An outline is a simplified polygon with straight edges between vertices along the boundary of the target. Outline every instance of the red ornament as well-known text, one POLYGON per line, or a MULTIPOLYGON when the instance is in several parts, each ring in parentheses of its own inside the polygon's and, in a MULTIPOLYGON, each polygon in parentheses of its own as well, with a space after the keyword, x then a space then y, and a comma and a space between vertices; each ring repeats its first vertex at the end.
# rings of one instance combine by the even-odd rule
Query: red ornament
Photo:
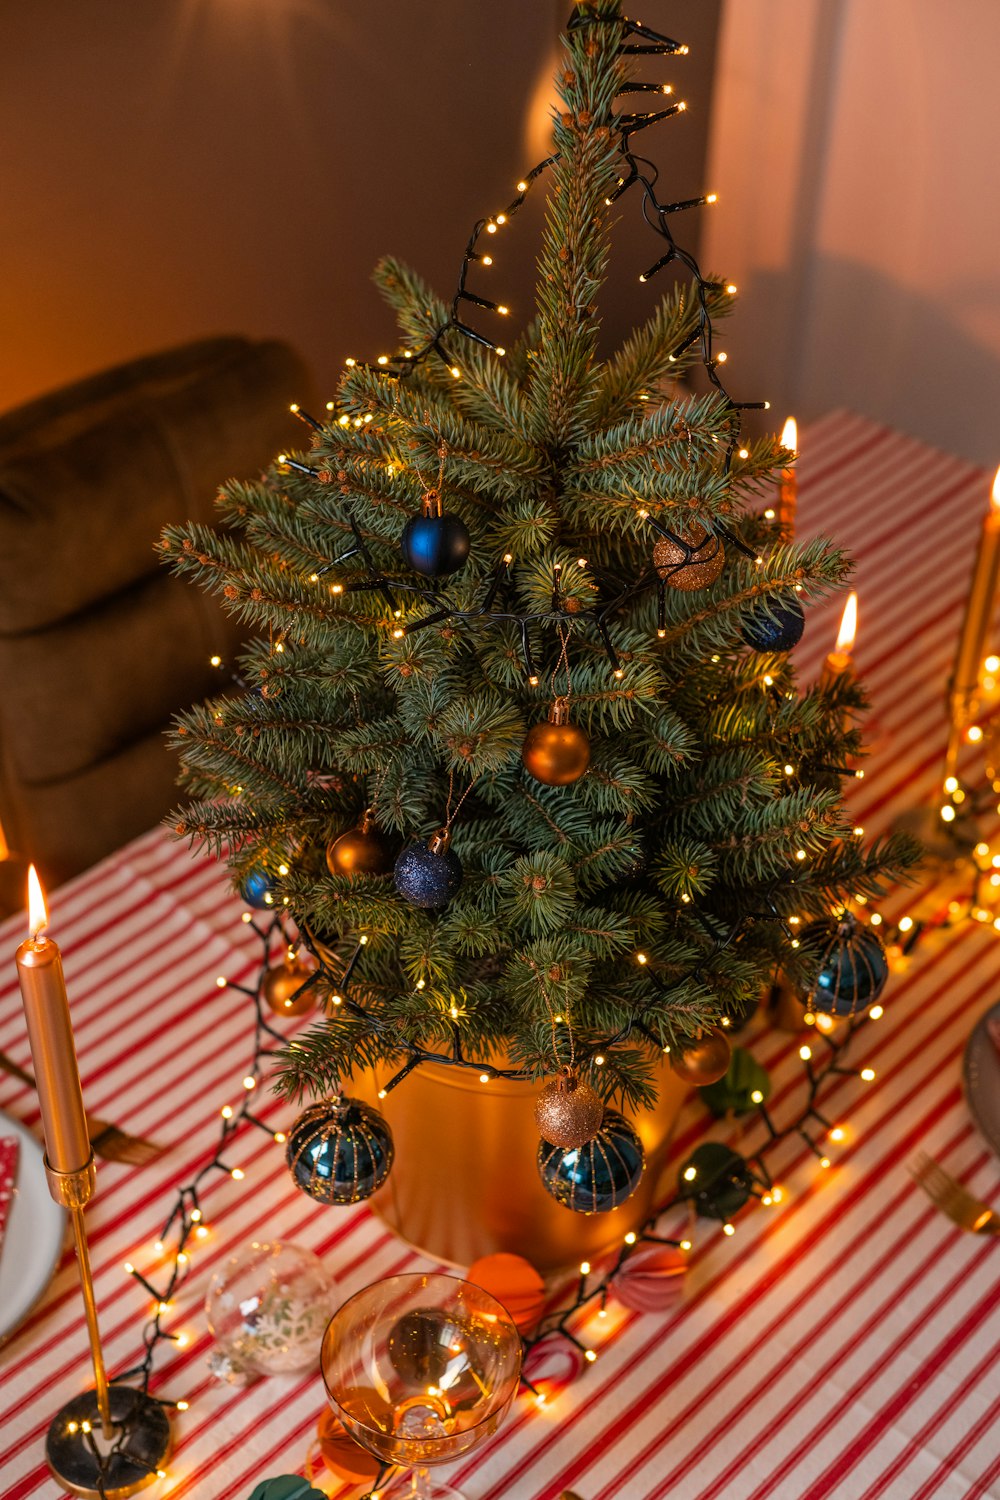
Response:
POLYGON ((630 1310, 637 1312, 663 1312, 682 1295, 684 1277, 688 1262, 684 1252, 670 1246, 650 1244, 640 1247, 626 1259, 611 1281, 610 1288, 617 1301, 630 1310))

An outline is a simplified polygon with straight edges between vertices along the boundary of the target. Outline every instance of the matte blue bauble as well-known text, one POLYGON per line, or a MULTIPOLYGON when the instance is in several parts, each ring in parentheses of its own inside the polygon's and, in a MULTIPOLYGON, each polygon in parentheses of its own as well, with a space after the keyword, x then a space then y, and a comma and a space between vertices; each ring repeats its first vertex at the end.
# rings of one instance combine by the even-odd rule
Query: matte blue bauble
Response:
POLYGON ((877 934, 848 912, 841 917, 820 918, 807 924, 801 931, 799 957, 816 961, 815 976, 806 995, 807 1007, 820 1013, 838 1016, 849 1016, 866 1009, 878 999, 888 978, 888 963, 883 945, 877 934))
POLYGON ((394 1146, 390 1127, 378 1111, 354 1098, 342 1097, 313 1104, 297 1119, 288 1134, 286 1161, 296 1186, 313 1199, 324 1204, 351 1204, 370 1197, 387 1177, 394 1159, 394 1146))
POLYGON ((467 527, 458 515, 448 513, 440 516, 418 516, 411 518, 404 528, 401 539, 401 548, 405 561, 416 571, 431 577, 451 574, 461 568, 469 557, 470 537, 467 527))
POLYGON ((540 1142, 536 1159, 544 1188, 563 1206, 585 1215, 607 1212, 625 1202, 638 1186, 645 1166, 645 1157, 641 1140, 629 1122, 619 1113, 606 1109, 601 1128, 593 1138, 580 1146, 567 1149, 540 1142))
POLYGON ((250 872, 238 886, 239 894, 247 905, 259 910, 271 910, 274 904, 275 884, 266 870, 259 868, 250 872), (269 895, 272 899, 266 900, 269 895))
POLYGON ((748 646, 761 653, 777 653, 791 650, 802 637, 805 620, 803 609, 797 598, 793 597, 789 599, 771 601, 767 610, 760 606, 745 614, 740 625, 740 634, 748 646))
POLYGON ((394 871, 394 880, 397 892, 414 906, 427 909, 443 907, 462 884, 463 870, 459 858, 448 849, 437 851, 430 847, 427 840, 418 840, 404 848, 396 860, 394 871))

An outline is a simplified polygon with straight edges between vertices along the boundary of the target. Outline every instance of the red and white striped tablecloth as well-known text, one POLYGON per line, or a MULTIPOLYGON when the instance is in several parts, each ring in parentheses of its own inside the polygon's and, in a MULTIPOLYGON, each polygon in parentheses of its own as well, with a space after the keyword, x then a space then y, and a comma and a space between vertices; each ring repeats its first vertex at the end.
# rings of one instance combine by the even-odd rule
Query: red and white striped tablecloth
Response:
MULTIPOLYGON (((780 1209, 744 1211, 732 1240, 703 1222, 682 1301, 666 1316, 616 1312, 584 1327, 600 1359, 542 1411, 523 1397, 490 1447, 445 1475, 476 1500, 554 1500, 568 1487, 587 1500, 927 1500, 1000 1496, 1000 1244, 955 1231, 911 1183, 904 1166, 918 1148, 930 1152, 981 1196, 996 1201, 1000 1168, 971 1123, 960 1090, 960 1056, 973 1023, 1000 991, 999 939, 972 923, 927 947, 888 986, 884 1017, 859 1038, 857 1058, 878 1071, 870 1086, 844 1077, 831 1086, 827 1106, 847 1130, 829 1172, 789 1140, 772 1163, 787 1195, 780 1209)), ((251 979, 256 948, 216 868, 152 832, 55 894, 51 930, 63 947, 88 1109, 171 1146, 163 1160, 140 1171, 103 1163, 89 1222, 102 1329, 111 1372, 135 1362, 146 1301, 122 1262, 156 1275, 155 1239, 173 1192, 213 1148, 219 1107, 239 1094, 251 1027, 245 996, 216 987, 216 976, 251 979)), ((935 789, 945 737, 944 688, 989 481, 981 470, 849 414, 835 414, 802 435, 800 535, 826 531, 855 551, 862 614, 856 659, 873 695, 878 746, 851 805, 869 835, 935 789)), ((291 1188, 279 1147, 249 1128, 231 1153, 246 1180, 213 1179, 203 1200, 211 1235, 198 1250, 172 1325, 191 1339, 160 1357, 154 1390, 192 1403, 176 1422, 177 1450, 158 1495, 217 1500, 245 1497, 262 1477, 300 1469, 324 1401, 319 1379, 272 1379, 242 1392, 214 1384, 204 1365, 209 1339, 200 1307, 210 1272, 253 1235, 278 1236, 320 1251, 346 1295, 370 1280, 422 1264, 362 1207, 334 1211, 314 1205, 291 1188)), ((0 1494, 7 1500, 59 1493, 43 1462, 45 1426, 59 1405, 89 1380, 76 1270, 68 1253, 44 1301, 0 1356, 0 1494)), ((796 1037, 769 1031, 754 1045, 775 1079, 773 1114, 792 1108, 802 1084, 796 1037)), ((10 955, 0 992, 0 1048, 29 1062, 12 961, 24 920, 0 928, 0 952, 10 955)), ((811 611, 800 657, 804 674, 814 673, 834 639, 839 603, 811 611)), ((34 1096, 3 1077, 0 1107, 37 1128, 34 1096)), ((693 1104, 680 1128, 676 1151, 685 1154, 711 1125, 693 1104)), ((262 1097, 259 1112, 279 1129, 290 1110, 262 1097)))

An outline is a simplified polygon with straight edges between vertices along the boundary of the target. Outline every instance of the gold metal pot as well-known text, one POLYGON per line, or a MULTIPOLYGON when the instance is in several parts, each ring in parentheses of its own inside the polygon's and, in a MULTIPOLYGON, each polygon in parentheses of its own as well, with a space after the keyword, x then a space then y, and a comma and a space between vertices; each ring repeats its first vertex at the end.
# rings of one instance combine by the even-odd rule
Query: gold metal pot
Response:
POLYGON ((377 1091, 391 1074, 387 1069, 353 1076, 349 1092, 380 1109, 392 1128, 397 1156, 387 1182, 369 1202, 377 1214, 399 1237, 435 1260, 464 1268, 481 1256, 502 1250, 522 1254, 542 1272, 565 1267, 598 1255, 646 1219, 658 1198, 668 1196, 659 1183, 675 1121, 689 1089, 663 1061, 657 1081, 659 1096, 656 1108, 631 1117, 645 1148, 647 1165, 638 1189, 624 1205, 609 1212, 585 1217, 559 1205, 543 1188, 536 1165, 538 1142, 533 1105, 541 1084, 495 1079, 484 1085, 475 1073, 424 1063, 382 1101, 377 1091))

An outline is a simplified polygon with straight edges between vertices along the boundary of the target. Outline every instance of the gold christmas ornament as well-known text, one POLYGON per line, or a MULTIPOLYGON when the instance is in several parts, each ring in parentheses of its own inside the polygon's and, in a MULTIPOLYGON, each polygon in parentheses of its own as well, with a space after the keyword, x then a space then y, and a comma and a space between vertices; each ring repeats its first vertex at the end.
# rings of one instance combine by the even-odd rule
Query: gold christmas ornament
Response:
POLYGON ((579 1079, 569 1068, 564 1068, 561 1074, 543 1087, 535 1102, 535 1121, 542 1139, 551 1145, 569 1148, 578 1147, 594 1138, 601 1126, 604 1115, 603 1101, 592 1087, 579 1079))
POLYGON ((266 971, 261 982, 261 999, 276 1014, 288 1016, 302 1016, 315 1008, 318 998, 316 987, 312 985, 301 994, 296 993, 315 970, 313 963, 299 955, 289 957, 286 953, 284 960, 266 971))
POLYGON ((590 763, 590 742, 583 730, 569 721, 569 700, 564 697, 557 697, 549 711, 548 719, 534 726, 527 735, 522 747, 522 760, 529 773, 545 785, 562 786, 574 783, 584 775, 590 763))
POLYGON ((351 877, 361 875, 386 875, 393 869, 394 853, 385 835, 373 824, 370 813, 366 811, 357 827, 348 830, 329 845, 326 856, 328 868, 333 875, 351 877))
POLYGON ((700 1087, 716 1082, 727 1073, 731 1057, 731 1046, 725 1034, 716 1027, 703 1034, 699 1040, 685 1045, 682 1051, 670 1053, 670 1064, 675 1073, 687 1083, 700 1087))
POLYGON ((668 586, 687 591, 708 587, 719 575, 725 563, 724 548, 719 538, 701 527, 697 527, 682 537, 692 551, 688 554, 683 547, 666 537, 659 538, 653 547, 653 561, 656 571, 668 586))

